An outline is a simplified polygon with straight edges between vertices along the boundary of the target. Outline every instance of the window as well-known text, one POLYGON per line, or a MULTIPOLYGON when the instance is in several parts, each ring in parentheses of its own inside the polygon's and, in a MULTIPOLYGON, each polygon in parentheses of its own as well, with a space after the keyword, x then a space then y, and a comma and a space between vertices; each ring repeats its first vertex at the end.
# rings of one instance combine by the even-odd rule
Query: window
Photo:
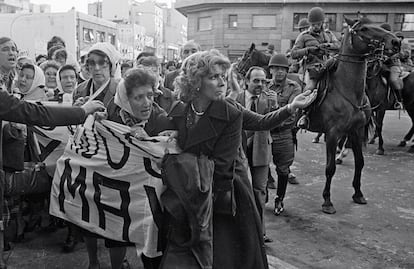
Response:
POLYGON ((198 20, 198 31, 207 31, 212 29, 212 18, 210 17, 200 17, 198 20))
POLYGON ((84 28, 83 29, 83 40, 88 43, 94 43, 95 41, 95 37, 92 29, 84 28))
MULTIPOLYGON (((386 22, 387 22, 387 14, 375 13, 365 13, 367 14, 363 14, 374 23, 378 23, 380 24, 386 22)), ((358 18, 358 14, 352 13, 348 14, 343 14, 347 17, 351 19, 356 19, 358 18)))
POLYGON ((294 13, 293 18, 293 31, 299 31, 298 26, 299 21, 304 18, 307 18, 307 13, 294 13))
POLYGON ((395 26, 394 30, 399 31, 397 30, 404 31, 414 31, 414 14, 396 14, 395 17, 395 21, 394 26, 395 26))
POLYGON ((105 32, 103 32, 97 31, 96 36, 97 43, 98 42, 105 42, 105 32))
POLYGON ((336 31, 336 21, 337 15, 334 13, 326 13, 325 16, 325 29, 328 29, 332 31, 336 31))
POLYGON ((255 28, 276 28, 276 16, 274 15, 253 15, 252 20, 252 27, 255 28))
POLYGON ((113 34, 108 34, 108 39, 109 43, 112 43, 110 44, 115 45, 115 35, 113 34))
POLYGON ((238 24, 237 26, 238 22, 238 18, 237 15, 229 15, 229 28, 237 28, 238 24))

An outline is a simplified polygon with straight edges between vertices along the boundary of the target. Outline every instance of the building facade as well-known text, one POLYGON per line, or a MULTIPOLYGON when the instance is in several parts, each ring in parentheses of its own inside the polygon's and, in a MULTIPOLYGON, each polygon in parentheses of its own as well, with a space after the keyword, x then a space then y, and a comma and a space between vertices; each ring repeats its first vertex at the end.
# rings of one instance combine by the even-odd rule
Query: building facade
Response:
POLYGON ((4 14, 15 13, 49 13, 51 9, 50 5, 44 4, 39 5, 30 3, 30 0, 1 0, 0 3, 0 13, 4 14))
POLYGON ((403 31, 407 40, 414 45, 414 0, 364 0, 360 1, 350 0, 335 0, 323 1, 301 0, 272 0, 268 1, 258 0, 177 0, 176 9, 188 18, 188 38, 197 41, 203 49, 212 48, 218 49, 232 59, 240 57, 253 42, 259 50, 265 50, 268 44, 275 44, 275 51, 285 53, 292 45, 298 34, 296 27, 300 19, 306 17, 309 10, 316 5, 324 9, 326 16, 329 20, 329 28, 339 36, 344 26, 343 15, 353 18, 358 17, 358 11, 377 23, 389 22, 394 31, 403 31))

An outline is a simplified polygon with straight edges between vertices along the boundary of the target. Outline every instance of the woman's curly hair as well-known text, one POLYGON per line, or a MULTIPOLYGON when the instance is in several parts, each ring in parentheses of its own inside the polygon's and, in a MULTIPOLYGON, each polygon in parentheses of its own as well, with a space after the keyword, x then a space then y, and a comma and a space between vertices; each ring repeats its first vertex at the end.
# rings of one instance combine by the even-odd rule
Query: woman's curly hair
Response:
POLYGON ((175 83, 175 89, 178 90, 178 95, 181 101, 188 103, 192 101, 197 95, 198 90, 201 85, 202 78, 209 75, 213 66, 217 65, 221 66, 226 70, 230 68, 230 63, 229 59, 217 50, 213 49, 212 50, 196 52, 185 59, 181 67, 180 75, 176 78, 175 83))

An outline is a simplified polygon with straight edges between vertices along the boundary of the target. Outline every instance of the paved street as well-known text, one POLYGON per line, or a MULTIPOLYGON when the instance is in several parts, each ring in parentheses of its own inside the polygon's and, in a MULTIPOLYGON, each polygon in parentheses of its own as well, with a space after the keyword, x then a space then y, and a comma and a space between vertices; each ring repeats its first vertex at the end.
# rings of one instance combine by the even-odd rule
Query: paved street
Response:
MULTIPOLYGON (((269 202, 266 214, 267 232, 274 242, 267 245, 270 264, 276 268, 410 268, 414 268, 414 183, 414 155, 406 152, 407 148, 399 148, 395 146, 408 129, 410 122, 405 113, 399 121, 397 112, 387 112, 384 135, 386 156, 373 155, 377 145, 369 145, 365 150, 365 167, 362 178, 362 190, 368 202, 368 205, 358 205, 352 202, 353 189, 351 184, 353 173, 353 161, 352 154, 345 159, 343 165, 337 167, 337 171, 332 184, 331 195, 337 213, 331 216, 321 212, 322 190, 325 182, 324 171, 325 162, 324 143, 316 144, 311 143, 314 133, 299 133, 299 149, 295 163, 292 169, 300 181, 300 185, 289 185, 285 202, 285 212, 277 217, 272 214, 273 204, 269 202)), ((66 231, 61 230, 53 234, 31 233, 27 234, 25 243, 15 244, 12 251, 6 252, 10 268, 87 268, 87 254, 83 244, 79 244, 74 253, 68 254, 61 253, 61 245, 66 231)), ((99 253, 102 260, 101 269, 109 268, 109 254, 101 242, 99 253)), ((133 268, 141 268, 133 248, 128 249, 128 258, 133 268)), ((271 191, 271 198, 275 196, 275 191, 271 191)))

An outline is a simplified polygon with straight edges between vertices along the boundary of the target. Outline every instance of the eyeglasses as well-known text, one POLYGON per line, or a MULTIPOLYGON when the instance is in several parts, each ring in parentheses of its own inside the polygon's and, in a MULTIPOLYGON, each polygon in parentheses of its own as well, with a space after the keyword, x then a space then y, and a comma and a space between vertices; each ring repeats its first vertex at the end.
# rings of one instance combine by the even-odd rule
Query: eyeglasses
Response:
POLYGON ((103 68, 105 68, 109 66, 109 61, 105 59, 106 60, 93 61, 95 60, 87 60, 86 63, 89 68, 95 68, 98 64, 98 67, 103 68))

